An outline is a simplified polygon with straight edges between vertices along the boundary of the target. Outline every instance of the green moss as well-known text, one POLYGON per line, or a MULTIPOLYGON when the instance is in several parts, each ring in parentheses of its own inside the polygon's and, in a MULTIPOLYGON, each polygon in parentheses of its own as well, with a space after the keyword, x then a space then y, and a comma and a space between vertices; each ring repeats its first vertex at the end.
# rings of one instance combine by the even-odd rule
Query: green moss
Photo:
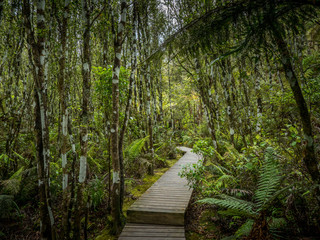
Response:
POLYGON ((94 239, 97 240, 113 240, 117 239, 117 237, 110 234, 110 229, 105 228, 102 232, 101 235, 98 236, 94 239))
POLYGON ((205 236, 203 236, 197 233, 193 232, 187 232, 186 235, 186 239, 191 240, 204 240, 206 239, 205 236))
MULTIPOLYGON (((138 185, 131 190, 131 194, 132 194, 134 199, 138 199, 142 194, 156 182, 163 174, 177 162, 177 159, 173 160, 167 161, 167 165, 170 167, 156 169, 154 173, 154 175, 147 175, 143 178, 142 183, 143 184, 138 185)), ((126 212, 129 207, 136 201, 131 198, 126 198, 124 201, 123 211, 125 216, 126 216, 126 212)))
MULTIPOLYGON (((123 212, 126 217, 127 211, 127 210, 135 201, 134 199, 138 199, 141 195, 157 181, 166 171, 174 165, 181 156, 177 156, 179 157, 176 159, 167 161, 168 165, 168 167, 164 168, 155 169, 154 175, 147 175, 142 179, 142 183, 136 186, 131 190, 131 194, 133 195, 134 200, 130 197, 131 198, 126 198, 124 199, 123 212)), ((102 232, 100 235, 95 238, 95 240, 112 240, 117 239, 115 236, 111 235, 109 226, 107 226, 102 232)))

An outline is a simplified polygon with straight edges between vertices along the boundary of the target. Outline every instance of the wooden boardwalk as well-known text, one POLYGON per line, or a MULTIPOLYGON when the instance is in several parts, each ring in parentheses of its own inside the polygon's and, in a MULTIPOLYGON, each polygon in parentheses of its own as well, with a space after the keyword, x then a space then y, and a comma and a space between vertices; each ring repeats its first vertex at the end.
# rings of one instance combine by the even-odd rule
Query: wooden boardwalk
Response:
POLYGON ((127 223, 118 240, 136 240, 140 239, 145 240, 181 240, 185 239, 184 222, 184 215, 190 199, 192 191, 187 185, 187 180, 179 177, 178 174, 182 168, 183 165, 195 163, 200 159, 198 155, 192 153, 190 148, 180 147, 179 149, 186 152, 184 156, 181 158, 153 185, 127 210, 127 223))

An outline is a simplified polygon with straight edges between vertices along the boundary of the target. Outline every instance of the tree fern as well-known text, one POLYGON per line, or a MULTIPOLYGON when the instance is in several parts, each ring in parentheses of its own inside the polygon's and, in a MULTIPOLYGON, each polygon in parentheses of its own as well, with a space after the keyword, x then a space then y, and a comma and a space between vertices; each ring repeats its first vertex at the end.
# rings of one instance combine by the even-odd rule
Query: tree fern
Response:
POLYGON ((234 216, 240 216, 250 218, 247 222, 239 228, 235 235, 230 237, 238 238, 241 236, 248 235, 254 225, 255 221, 260 222, 262 217, 264 218, 268 216, 267 210, 278 196, 288 190, 291 186, 280 189, 281 176, 277 162, 275 151, 273 148, 270 147, 265 150, 265 156, 263 166, 261 167, 259 180, 258 181, 258 187, 254 195, 254 202, 250 202, 246 201, 226 195, 220 195, 219 198, 208 198, 197 201, 200 203, 214 204, 223 208, 227 208, 227 210, 217 212, 220 214, 234 216))

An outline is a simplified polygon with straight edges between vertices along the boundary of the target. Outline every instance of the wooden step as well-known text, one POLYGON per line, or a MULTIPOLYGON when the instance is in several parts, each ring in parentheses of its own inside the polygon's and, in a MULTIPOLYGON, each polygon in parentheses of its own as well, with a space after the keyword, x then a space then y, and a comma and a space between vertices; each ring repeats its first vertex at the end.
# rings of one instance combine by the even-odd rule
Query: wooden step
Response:
POLYGON ((166 239, 171 240, 185 240, 185 231, 183 226, 171 226, 163 225, 141 224, 132 224, 128 223, 123 230, 121 235, 118 240, 136 240, 140 239, 145 240, 149 239, 156 240, 162 240, 166 239))
POLYGON ((187 153, 175 163, 175 165, 171 168, 134 203, 130 207, 127 211, 127 223, 119 239, 124 240, 131 239, 129 240, 139 239, 148 240, 146 239, 154 240, 175 239, 173 240, 185 239, 184 232, 184 226, 185 212, 191 197, 192 191, 187 184, 187 180, 180 177, 178 173, 179 173, 184 165, 196 163, 200 158, 199 156, 193 153, 188 148, 184 148, 187 153))

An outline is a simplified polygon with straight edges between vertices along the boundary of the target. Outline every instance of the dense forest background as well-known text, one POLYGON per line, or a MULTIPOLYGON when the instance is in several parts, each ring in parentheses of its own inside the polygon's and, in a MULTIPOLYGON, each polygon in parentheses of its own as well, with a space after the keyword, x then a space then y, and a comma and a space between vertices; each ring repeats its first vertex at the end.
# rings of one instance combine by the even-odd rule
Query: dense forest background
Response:
POLYGON ((180 156, 175 146, 189 146, 204 159, 194 166, 186 166, 181 173, 195 190, 187 215, 188 239, 219 239, 232 235, 229 239, 298 239, 303 237, 316 238, 320 233, 320 177, 319 164, 320 142, 320 44, 319 0, 233 0, 229 1, 159 0, 114 1, 100 0, 0 0, 0 239, 114 239, 121 230, 128 206, 180 156))

